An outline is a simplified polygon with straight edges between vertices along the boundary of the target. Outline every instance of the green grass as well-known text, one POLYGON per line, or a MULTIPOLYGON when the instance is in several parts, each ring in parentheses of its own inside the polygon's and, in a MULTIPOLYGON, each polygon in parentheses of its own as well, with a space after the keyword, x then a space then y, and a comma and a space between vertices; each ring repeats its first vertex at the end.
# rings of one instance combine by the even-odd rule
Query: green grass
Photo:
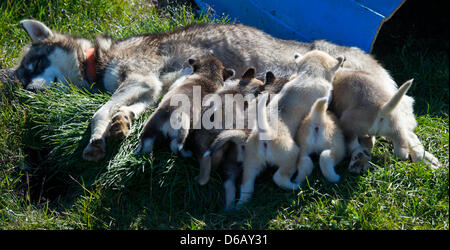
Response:
MULTIPOLYGON (((152 155, 133 156, 143 124, 153 110, 148 111, 132 125, 130 136, 122 142, 114 142, 108 149, 106 158, 97 164, 81 160, 81 153, 89 138, 89 120, 97 109, 109 98, 106 94, 93 94, 73 87, 63 92, 56 88, 44 93, 30 94, 16 85, 0 84, 0 229, 448 229, 449 218, 448 181, 449 123, 448 114, 448 57, 442 52, 448 50, 448 41, 439 43, 441 47, 429 46, 433 41, 411 37, 404 42, 391 47, 387 37, 385 46, 375 46, 374 54, 399 83, 411 78, 416 78, 409 94, 416 98, 415 108, 418 124, 416 131, 426 148, 440 159, 445 167, 432 172, 425 164, 399 161, 393 156, 392 144, 380 138, 373 151, 373 169, 363 176, 354 176, 346 171, 347 160, 336 169, 342 177, 338 184, 327 183, 316 167, 305 186, 298 192, 285 191, 277 187, 270 178, 275 170, 269 169, 257 179, 252 201, 240 211, 224 212, 221 184, 218 174, 214 172, 209 184, 203 187, 193 181, 199 167, 193 159, 185 159, 171 153, 167 145, 159 144, 152 155)), ((18 64, 22 47, 30 41, 18 24, 21 19, 32 17, 41 20, 55 30, 84 36, 92 40, 98 34, 107 33, 116 38, 137 34, 169 31, 176 27, 195 22, 213 22, 206 14, 200 17, 193 14, 191 9, 179 3, 170 4, 161 10, 156 10, 145 1, 54 1, 50 4, 40 0, 28 1, 8 1, 0 3, 0 68, 12 67, 18 64)))

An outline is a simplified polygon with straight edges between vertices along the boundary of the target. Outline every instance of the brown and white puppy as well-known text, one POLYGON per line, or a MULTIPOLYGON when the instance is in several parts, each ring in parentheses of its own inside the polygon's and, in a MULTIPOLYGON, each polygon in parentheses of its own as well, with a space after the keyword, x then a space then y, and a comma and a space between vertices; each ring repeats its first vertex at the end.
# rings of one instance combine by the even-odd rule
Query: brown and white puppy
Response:
MULTIPOLYGON (((213 156, 216 160, 218 155, 220 155, 219 164, 213 164, 213 168, 217 167, 222 180, 225 193, 225 209, 228 210, 233 207, 236 196, 236 185, 242 172, 242 165, 244 154, 246 140, 251 130, 248 126, 248 120, 243 129, 226 129, 218 133, 203 157, 213 156)), ((288 80, 283 78, 276 78, 274 74, 270 71, 266 73, 266 78, 264 83, 255 78, 255 70, 251 67, 243 76, 239 83, 229 86, 224 86, 221 91, 216 92, 224 99, 225 94, 236 94, 257 96, 263 92, 268 92, 271 94, 277 94, 288 80)), ((209 179, 210 169, 201 171, 199 181, 204 184, 209 179)), ((244 107, 244 111, 248 111, 248 106, 244 107)), ((248 115, 243 118, 248 119, 248 115)), ((201 145, 196 146, 201 148, 201 145)))
POLYGON ((298 188, 298 184, 294 183, 290 180, 296 170, 296 166, 298 155, 300 150, 294 140, 296 134, 300 123, 307 114, 311 106, 317 99, 330 96, 332 87, 331 82, 336 72, 341 66, 344 60, 342 57, 335 58, 326 53, 321 51, 314 50, 302 56, 296 54, 294 58, 297 65, 297 72, 295 78, 285 84, 279 93, 270 102, 266 107, 268 94, 264 94, 258 104, 258 111, 260 116, 258 120, 258 126, 255 126, 247 141, 243 166, 243 173, 240 197, 238 206, 248 201, 254 189, 254 183, 257 176, 263 169, 266 164, 279 167, 273 177, 274 182, 281 187, 294 190, 298 188))
POLYGON ((339 182, 340 176, 335 172, 334 167, 346 156, 346 146, 344 136, 338 124, 338 121, 334 114, 327 110, 328 106, 328 97, 324 97, 317 100, 312 106, 310 111, 301 123, 296 136, 296 143, 300 148, 300 152, 297 163, 298 173, 296 179, 296 183, 302 183, 308 175, 310 175, 314 167, 313 163, 310 157, 311 154, 319 154, 319 162, 321 171, 325 178, 330 182, 339 182))
POLYGON ((152 114, 146 123, 140 138, 141 141, 135 153, 146 153, 152 151, 155 140, 162 138, 166 138, 170 140, 170 146, 172 151, 176 153, 181 149, 188 135, 189 129, 193 126, 193 122, 197 121, 201 110, 194 110, 202 107, 193 106, 195 91, 198 90, 200 96, 196 98, 202 98, 207 95, 215 92, 222 87, 225 80, 234 75, 234 71, 224 67, 221 61, 213 57, 209 57, 196 60, 192 58, 188 60, 192 68, 193 74, 186 77, 183 82, 169 91, 164 97, 156 109, 152 114))
POLYGON ((370 139, 371 145, 364 147, 361 143, 361 138, 372 138, 375 136, 385 136, 393 141, 395 157, 405 160, 411 157, 412 161, 419 161, 423 160, 433 168, 441 166, 441 163, 430 153, 424 150, 424 148, 414 131, 417 123, 414 117, 413 108, 414 98, 405 95, 412 83, 412 79, 406 82, 398 89, 377 80, 376 76, 364 71, 344 69, 337 74, 333 83, 333 98, 331 109, 339 118, 340 125, 344 132, 352 156, 348 171, 355 173, 361 173, 369 168, 370 153, 369 149, 373 146, 374 140, 370 139))

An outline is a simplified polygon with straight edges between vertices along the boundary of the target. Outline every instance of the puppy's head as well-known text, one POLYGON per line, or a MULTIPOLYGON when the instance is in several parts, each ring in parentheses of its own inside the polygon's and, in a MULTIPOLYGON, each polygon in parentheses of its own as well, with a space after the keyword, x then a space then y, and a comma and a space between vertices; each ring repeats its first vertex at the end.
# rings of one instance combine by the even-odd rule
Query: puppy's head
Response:
POLYGON ((302 72, 306 72, 309 74, 324 75, 322 76, 331 82, 335 74, 343 65, 346 60, 344 56, 340 56, 336 58, 332 56, 325 52, 317 50, 312 50, 303 55, 297 53, 294 55, 294 59, 297 66, 297 73, 302 72))
POLYGON ((269 71, 266 73, 265 80, 265 88, 275 93, 278 93, 284 85, 286 83, 290 80, 290 79, 278 77, 275 76, 273 72, 269 71))
POLYGON ((225 68, 222 62, 218 59, 214 57, 208 57, 204 58, 197 59, 193 58, 188 58, 188 62, 191 66, 194 74, 198 74, 206 77, 212 80, 217 80, 222 83, 229 78, 233 77, 235 73, 234 69, 225 68))
POLYGON ((22 20, 20 24, 30 37, 32 43, 25 47, 20 64, 16 71, 17 75, 23 86, 29 90, 40 90, 51 86, 52 82, 58 81, 77 84, 84 81, 86 77, 85 63, 86 57, 85 51, 93 46, 88 40, 54 32, 44 24, 38 21, 32 20, 22 20))
POLYGON ((255 77, 256 76, 256 72, 255 68, 251 67, 247 69, 247 70, 242 76, 239 82, 239 87, 244 88, 250 89, 254 88, 258 88, 264 86, 264 82, 263 82, 255 77))
POLYGON ((413 79, 412 79, 405 82, 391 98, 388 102, 383 105, 376 115, 375 119, 368 131, 369 135, 379 136, 383 136, 389 134, 393 129, 393 128, 397 127, 395 123, 399 120, 393 113, 400 103, 402 99, 406 94, 406 93, 412 85, 413 79))

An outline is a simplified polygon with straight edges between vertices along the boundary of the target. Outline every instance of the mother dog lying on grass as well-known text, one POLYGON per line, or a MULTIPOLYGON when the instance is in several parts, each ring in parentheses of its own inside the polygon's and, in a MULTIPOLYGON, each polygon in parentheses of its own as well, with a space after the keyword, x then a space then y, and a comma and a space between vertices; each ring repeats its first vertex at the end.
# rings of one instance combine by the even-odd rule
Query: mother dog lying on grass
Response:
MULTIPOLYGON (((52 82, 72 83, 77 86, 88 88, 95 82, 94 88, 112 93, 110 100, 106 103, 94 114, 91 124, 91 135, 89 143, 83 151, 83 159, 90 161, 100 161, 105 155, 107 138, 123 138, 128 135, 131 122, 141 114, 178 78, 182 75, 186 60, 193 55, 201 57, 212 55, 222 61, 224 65, 235 70, 237 75, 242 75, 247 68, 255 67, 259 76, 270 70, 280 77, 287 77, 295 73, 295 66, 292 55, 296 53, 300 55, 315 49, 324 51, 336 58, 340 56, 347 58, 344 67, 368 72, 384 86, 398 87, 387 71, 370 55, 357 48, 340 46, 324 41, 316 41, 312 43, 306 43, 276 39, 257 29, 239 24, 222 24, 194 25, 181 28, 169 33, 140 35, 116 41, 104 36, 98 36, 93 44, 86 39, 55 32, 39 21, 25 20, 20 22, 33 42, 28 47, 16 72, 25 89, 36 91, 51 86, 52 82)), ((357 162, 351 162, 349 167, 361 165, 357 162)))

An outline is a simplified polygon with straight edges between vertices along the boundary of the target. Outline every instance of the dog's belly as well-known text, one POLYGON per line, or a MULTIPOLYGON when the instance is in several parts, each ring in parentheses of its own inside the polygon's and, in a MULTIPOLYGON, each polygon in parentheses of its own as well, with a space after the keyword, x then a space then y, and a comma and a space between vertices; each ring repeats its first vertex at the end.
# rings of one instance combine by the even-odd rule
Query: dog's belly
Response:
POLYGON ((250 67, 255 67, 257 71, 257 76, 262 76, 268 71, 273 71, 277 77, 289 77, 295 70, 294 53, 306 53, 309 49, 309 45, 303 43, 276 39, 260 31, 253 28, 241 25, 207 25, 205 26, 194 26, 183 29, 183 32, 175 32, 168 35, 160 44, 160 54, 167 58, 163 70, 168 72, 179 70, 187 59, 192 56, 206 55, 216 57, 223 62, 226 67, 232 68, 236 71, 236 75, 240 76, 250 67))

